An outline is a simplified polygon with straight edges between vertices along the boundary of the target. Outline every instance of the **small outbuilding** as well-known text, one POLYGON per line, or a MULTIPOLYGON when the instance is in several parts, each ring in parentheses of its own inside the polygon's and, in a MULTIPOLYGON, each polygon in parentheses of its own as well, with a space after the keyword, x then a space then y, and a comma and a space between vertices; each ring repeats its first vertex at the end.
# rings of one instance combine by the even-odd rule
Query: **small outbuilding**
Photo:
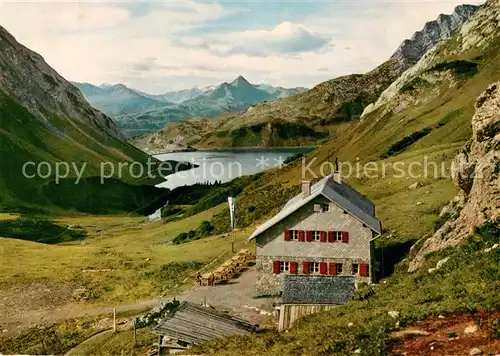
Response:
POLYGON ((219 337, 256 331, 259 326, 251 324, 247 321, 217 310, 213 308, 184 301, 174 310, 161 321, 152 331, 158 335, 158 355, 169 354, 161 350, 179 350, 186 349, 207 340, 219 337))
POLYGON ((356 280, 354 276, 315 276, 293 275, 287 275, 284 279, 284 285, 282 297, 282 303, 279 308, 278 330, 282 331, 290 328, 297 319, 304 316, 331 309, 343 304, 347 304, 354 296, 356 292, 356 280))

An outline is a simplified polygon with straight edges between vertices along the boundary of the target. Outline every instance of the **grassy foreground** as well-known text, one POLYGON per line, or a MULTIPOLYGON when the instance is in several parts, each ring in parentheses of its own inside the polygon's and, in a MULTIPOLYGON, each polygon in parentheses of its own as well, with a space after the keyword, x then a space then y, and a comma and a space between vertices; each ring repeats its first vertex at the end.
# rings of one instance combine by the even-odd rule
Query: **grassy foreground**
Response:
POLYGON ((153 334, 150 328, 145 328, 136 330, 136 344, 134 344, 134 335, 132 329, 126 330, 121 330, 115 333, 110 332, 100 335, 94 339, 79 346, 72 352, 68 355, 122 355, 144 355, 153 349, 153 343, 157 341, 157 336, 153 334))
MULTIPOLYGON (((131 354, 129 350, 134 349, 144 354, 144 351, 151 346, 152 342, 149 342, 154 335, 146 332, 150 329, 140 329, 137 333, 137 343, 136 348, 132 347, 132 331, 117 329, 116 333, 111 332, 112 320, 108 315, 100 315, 92 317, 85 317, 77 319, 69 319, 57 324, 45 326, 32 327, 20 333, 14 337, 8 338, 0 336, 0 352, 7 354, 64 354, 74 348, 70 355, 96 355, 96 350, 90 351, 94 345, 102 340, 101 336, 110 336, 110 338, 120 340, 120 342, 115 344, 115 351, 106 354, 119 354, 123 351, 127 351, 127 354, 131 354), (128 335, 129 337, 125 339, 123 335, 128 335), (90 339, 88 343, 83 341, 90 339)), ((117 313, 117 318, 118 322, 125 322, 128 317, 142 313, 147 310, 137 309, 124 313, 117 313)))

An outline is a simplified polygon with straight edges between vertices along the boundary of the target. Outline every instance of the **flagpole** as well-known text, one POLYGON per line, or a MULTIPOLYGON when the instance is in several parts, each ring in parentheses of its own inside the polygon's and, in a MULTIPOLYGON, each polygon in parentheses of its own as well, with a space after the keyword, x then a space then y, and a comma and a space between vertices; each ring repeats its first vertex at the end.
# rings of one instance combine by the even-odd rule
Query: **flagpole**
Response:
POLYGON ((232 241, 232 253, 235 253, 235 248, 234 243, 235 245, 234 237, 234 233, 236 221, 235 210, 235 198, 230 196, 229 198, 228 196, 228 202, 230 213, 230 217, 232 241))

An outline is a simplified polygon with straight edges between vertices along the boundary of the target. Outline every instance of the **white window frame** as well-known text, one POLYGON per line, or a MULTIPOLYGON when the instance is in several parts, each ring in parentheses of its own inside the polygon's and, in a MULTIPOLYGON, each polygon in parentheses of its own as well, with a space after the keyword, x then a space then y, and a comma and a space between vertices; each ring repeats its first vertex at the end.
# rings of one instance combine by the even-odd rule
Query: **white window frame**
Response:
POLYGON ((352 266, 352 274, 355 275, 359 275, 359 264, 357 263, 353 263, 352 266), (356 267, 356 272, 355 269, 355 265, 356 267))
POLYGON ((330 204, 328 203, 322 203, 321 206, 321 212, 329 212, 330 210, 330 204))
POLYGON ((334 240, 336 241, 340 241, 341 243, 342 239, 342 231, 334 231, 334 240))
POLYGON ((320 241, 321 237, 321 231, 312 231, 312 236, 313 234, 312 239, 314 241, 320 241))
POLYGON ((320 270, 320 263, 318 262, 309 262, 309 274, 319 274, 320 270))
POLYGON ((337 263, 336 266, 336 272, 337 276, 339 274, 343 274, 343 264, 341 263, 337 263))
POLYGON ((285 261, 281 261, 280 264, 280 271, 281 273, 285 272, 289 272, 290 270, 290 262, 285 261))
POLYGON ((299 231, 297 230, 290 230, 290 240, 293 241, 298 241, 298 239, 299 231))

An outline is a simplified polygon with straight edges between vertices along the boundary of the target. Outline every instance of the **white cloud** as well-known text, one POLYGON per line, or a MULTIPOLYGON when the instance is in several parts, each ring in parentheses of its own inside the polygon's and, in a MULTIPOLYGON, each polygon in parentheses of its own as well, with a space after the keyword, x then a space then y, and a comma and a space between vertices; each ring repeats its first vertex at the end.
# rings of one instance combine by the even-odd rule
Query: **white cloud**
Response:
POLYGON ((218 33, 194 36, 203 26, 216 22, 224 24, 225 18, 243 9, 229 9, 222 4, 212 2, 206 3, 192 1, 149 3, 147 11, 134 15, 132 3, 92 3, 88 2, 30 3, 7 3, 0 1, 0 23, 22 43, 43 55, 47 62, 68 79, 77 81, 123 83, 144 91, 159 92, 231 80, 240 73, 252 81, 287 86, 310 86, 338 75, 370 70, 387 59, 403 39, 409 37, 427 21, 435 19, 441 12, 450 13, 460 1, 419 3, 411 2, 342 2, 331 4, 320 14, 305 16, 303 21, 290 22, 280 18, 271 30, 268 25, 259 27, 259 18, 254 18, 251 30, 231 31, 231 26, 222 26, 218 33))
POLYGON ((286 55, 320 50, 324 46, 329 42, 330 38, 309 30, 306 26, 286 21, 279 24, 271 30, 257 30, 218 34, 208 36, 204 45, 214 53, 223 55, 240 54, 247 54, 251 56, 286 55))

